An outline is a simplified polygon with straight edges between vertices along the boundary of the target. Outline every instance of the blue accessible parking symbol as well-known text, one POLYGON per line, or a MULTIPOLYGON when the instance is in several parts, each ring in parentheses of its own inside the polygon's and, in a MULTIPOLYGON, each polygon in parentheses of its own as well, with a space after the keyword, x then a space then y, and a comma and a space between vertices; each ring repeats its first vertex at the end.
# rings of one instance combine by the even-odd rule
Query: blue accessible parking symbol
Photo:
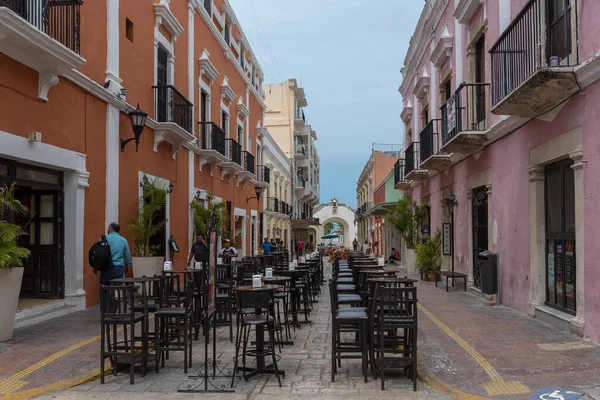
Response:
POLYGON ((553 388, 545 388, 536 392, 530 396, 529 400, 579 400, 584 396, 584 392, 578 392, 569 390, 553 388))

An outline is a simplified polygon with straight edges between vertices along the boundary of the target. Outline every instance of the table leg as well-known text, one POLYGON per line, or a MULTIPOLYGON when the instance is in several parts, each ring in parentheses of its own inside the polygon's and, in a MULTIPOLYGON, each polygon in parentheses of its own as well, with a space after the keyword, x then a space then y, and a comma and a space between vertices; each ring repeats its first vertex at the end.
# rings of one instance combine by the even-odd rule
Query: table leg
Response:
POLYGON ((446 290, 448 293, 448 282, 449 278, 450 277, 446 276, 446 290))
POLYGON ((467 290, 466 279, 466 275, 464 278, 463 276, 464 288, 465 293, 467 290))

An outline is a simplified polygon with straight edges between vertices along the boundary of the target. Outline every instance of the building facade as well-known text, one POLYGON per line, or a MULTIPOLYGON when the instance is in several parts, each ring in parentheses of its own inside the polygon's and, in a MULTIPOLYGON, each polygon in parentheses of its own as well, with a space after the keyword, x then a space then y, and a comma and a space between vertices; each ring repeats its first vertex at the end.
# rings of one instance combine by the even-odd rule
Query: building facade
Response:
POLYGON ((354 222, 355 209, 348 205, 343 203, 339 203, 337 199, 333 198, 327 203, 319 204, 315 209, 314 215, 319 221, 320 225, 314 229, 314 234, 317 239, 317 243, 322 243, 329 244, 330 240, 324 239, 320 239, 325 235, 331 233, 327 231, 327 227, 337 225, 340 229, 339 238, 335 238, 335 242, 343 245, 347 248, 352 248, 352 243, 356 236, 356 226, 354 222))
POLYGON ((222 201, 230 217, 228 229, 242 256, 257 247, 261 206, 253 198, 256 186, 264 186, 262 145, 264 130, 263 72, 227 0, 64 1, 58 6, 44 2, 0 2, 0 23, 4 28, 0 48, 0 181, 17 183, 16 197, 33 211, 24 245, 33 252, 25 268, 21 297, 62 301, 71 312, 98 303, 99 278, 87 264, 86 251, 105 231, 109 222, 118 221, 132 248, 134 238, 128 226, 136 218, 142 195, 140 185, 147 176, 166 194, 166 205, 159 214, 167 223, 152 240, 158 255, 173 261, 175 268, 184 268, 193 237, 191 202, 222 201), (149 114, 138 142, 123 142, 134 137, 129 113, 137 108, 149 114), (169 251, 169 238, 177 241, 180 252, 169 251), (46 7, 43 14, 29 8, 41 6, 46 7))
POLYGON ((265 124, 275 141, 291 161, 291 173, 293 177, 292 206, 292 242, 294 246, 300 238, 306 243, 317 243, 318 238, 311 236, 310 227, 319 223, 313 218, 313 210, 320 200, 320 160, 316 146, 317 134, 307 122, 304 109, 308 105, 304 91, 294 78, 280 84, 272 84, 264 86, 266 108, 265 124))
POLYGON ((379 256, 389 256, 392 248, 396 249, 402 253, 402 243, 400 234, 393 229, 389 221, 389 217, 388 212, 396 206, 399 199, 402 198, 402 191, 395 189, 394 174, 393 168, 374 189, 374 197, 373 206, 367 210, 367 213, 373 220, 374 233, 373 242, 378 244, 374 248, 374 252, 379 256))
POLYGON ((263 210, 261 218, 262 234, 261 242, 264 238, 272 239, 283 244, 283 248, 287 249, 291 249, 292 184, 291 161, 281 149, 267 131, 263 137, 263 157, 265 165, 269 175, 267 181, 269 185, 261 200, 263 203, 263 210))
POLYGON ((403 70, 403 82, 399 89, 405 103, 401 116, 405 124, 405 160, 396 179, 396 187, 406 190, 419 204, 429 206, 431 231, 435 232, 446 224, 451 227, 452 254, 444 257, 444 267, 468 274, 468 284, 474 292, 481 292, 482 280, 477 254, 486 249, 499 254, 498 300, 506 305, 595 340, 600 340, 600 301, 592 286, 599 274, 595 264, 599 251, 591 239, 597 235, 597 173, 600 163, 597 153, 599 139, 596 133, 600 70, 598 25, 591 22, 600 15, 600 4, 576 0, 428 0, 411 41, 403 70))
POLYGON ((357 231, 358 242, 365 248, 370 247, 374 251, 379 252, 380 243, 375 241, 375 216, 367 213, 373 206, 375 198, 375 188, 381 183, 400 157, 401 152, 393 149, 398 145, 384 145, 377 149, 374 148, 369 159, 365 165, 357 182, 357 207, 356 211, 357 231))

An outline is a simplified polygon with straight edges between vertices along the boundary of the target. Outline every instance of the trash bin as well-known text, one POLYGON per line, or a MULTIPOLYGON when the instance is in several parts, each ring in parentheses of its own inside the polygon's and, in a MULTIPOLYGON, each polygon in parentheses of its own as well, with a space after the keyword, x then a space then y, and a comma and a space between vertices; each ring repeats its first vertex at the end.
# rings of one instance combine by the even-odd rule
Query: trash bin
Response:
POLYGON ((497 294, 498 254, 487 250, 479 253, 478 256, 478 260, 480 268, 481 291, 486 294, 497 294))

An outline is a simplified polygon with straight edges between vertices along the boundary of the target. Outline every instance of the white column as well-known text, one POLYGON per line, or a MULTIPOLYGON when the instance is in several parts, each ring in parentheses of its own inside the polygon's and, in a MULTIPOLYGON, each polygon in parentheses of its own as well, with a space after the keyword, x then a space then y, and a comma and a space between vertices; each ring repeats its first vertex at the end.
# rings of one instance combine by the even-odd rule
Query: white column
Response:
POLYGON ((583 155, 582 151, 576 151, 569 154, 574 163, 571 167, 574 171, 575 203, 575 214, 576 228, 575 233, 576 253, 576 315, 571 322, 571 332, 583 337, 585 321, 584 317, 585 305, 585 297, 584 293, 585 281, 584 273, 585 269, 584 232, 584 208, 585 204, 584 191, 584 162, 582 162, 583 155))
POLYGON ((536 165, 528 168, 529 176, 529 198, 530 220, 530 271, 529 275, 530 289, 530 298, 528 308, 528 315, 535 316, 535 306, 544 304, 546 288, 546 274, 545 267, 546 263, 545 244, 545 178, 543 166, 536 165))
MULTIPOLYGON (((120 145, 119 126, 120 110, 111 104, 107 104, 106 137, 106 194, 105 217, 105 226, 112 222, 118 222, 119 212, 118 208, 119 202, 119 165, 120 145)), ((126 150, 130 152, 135 151, 135 143, 129 143, 126 150)), ((134 132, 130 132, 132 136, 134 132)))
POLYGON ((463 74, 463 26, 455 18, 455 29, 454 34, 455 40, 455 44, 453 48, 453 52, 455 59, 455 71, 453 72, 454 78, 454 83, 453 87, 456 88, 464 81, 463 74))
POLYGON ((64 175, 64 208, 69 211, 64 213, 65 238, 64 255, 65 277, 65 304, 83 310, 86 306, 86 293, 83 288, 84 232, 85 191, 88 186, 89 173, 84 170, 78 170, 76 171, 67 171, 64 175))
POLYGON ((438 75, 438 71, 434 64, 430 62, 430 90, 429 88, 430 97, 429 116, 431 120, 436 119, 438 114, 438 102, 439 92, 437 80, 438 75))
POLYGON ((107 61, 106 80, 111 82, 109 90, 114 93, 119 93, 122 81, 119 77, 119 42, 120 38, 119 21, 119 0, 107 0, 107 61))

